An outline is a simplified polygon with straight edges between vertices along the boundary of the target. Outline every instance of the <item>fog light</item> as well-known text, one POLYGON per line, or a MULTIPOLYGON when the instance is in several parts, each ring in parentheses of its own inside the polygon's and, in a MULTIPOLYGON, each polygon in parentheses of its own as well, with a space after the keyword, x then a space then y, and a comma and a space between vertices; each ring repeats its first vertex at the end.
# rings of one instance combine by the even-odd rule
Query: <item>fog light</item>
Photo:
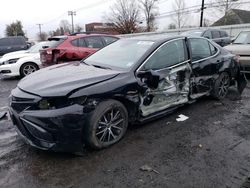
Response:
POLYGON ((5 74, 10 73, 12 72, 9 70, 2 70, 1 73, 5 74))

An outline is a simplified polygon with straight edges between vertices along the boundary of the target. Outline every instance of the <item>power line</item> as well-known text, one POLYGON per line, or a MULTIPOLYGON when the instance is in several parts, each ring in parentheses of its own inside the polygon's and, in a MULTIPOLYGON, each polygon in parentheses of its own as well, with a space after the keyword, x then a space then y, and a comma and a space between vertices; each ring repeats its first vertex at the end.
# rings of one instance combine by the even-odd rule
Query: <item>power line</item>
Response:
MULTIPOLYGON (((185 8, 179 10, 183 12, 181 13, 184 14, 197 13, 201 11, 201 9, 197 7, 199 7, 202 5, 195 5, 193 6, 192 6, 185 8), (196 7, 198 8, 195 8, 196 7)), ((172 16, 177 15, 176 10, 175 11, 171 11, 162 13, 156 16, 156 17, 154 18, 159 19, 172 16)), ((204 8, 208 9, 218 7, 225 6, 225 4, 222 5, 221 3, 209 3, 205 4, 204 2, 204 8)), ((243 2, 236 2, 233 4, 237 5, 244 4, 249 4, 250 2, 250 1, 247 1, 243 2)))

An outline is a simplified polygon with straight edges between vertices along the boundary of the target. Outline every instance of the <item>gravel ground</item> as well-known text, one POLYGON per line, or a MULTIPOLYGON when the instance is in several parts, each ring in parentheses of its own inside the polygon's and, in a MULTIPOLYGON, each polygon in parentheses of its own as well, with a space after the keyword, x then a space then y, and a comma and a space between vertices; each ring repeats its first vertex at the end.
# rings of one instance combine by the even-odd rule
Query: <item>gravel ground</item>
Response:
MULTIPOLYGON (((99 151, 86 151, 85 155, 81 157, 64 153, 45 152, 32 148, 24 143, 16 133, 9 119, 0 120, 0 188, 17 188, 64 187, 68 188, 83 187, 147 187, 210 188, 235 188, 240 186, 250 174, 250 84, 240 97, 235 90, 231 89, 226 99, 219 102, 208 97, 200 99, 195 103, 182 107, 167 117, 142 125, 131 126, 121 142, 107 149, 99 151), (190 118, 183 122, 177 122, 176 119, 182 113, 190 118)), ((18 79, 0 80, 0 112, 5 110, 10 90, 16 86, 18 79)))

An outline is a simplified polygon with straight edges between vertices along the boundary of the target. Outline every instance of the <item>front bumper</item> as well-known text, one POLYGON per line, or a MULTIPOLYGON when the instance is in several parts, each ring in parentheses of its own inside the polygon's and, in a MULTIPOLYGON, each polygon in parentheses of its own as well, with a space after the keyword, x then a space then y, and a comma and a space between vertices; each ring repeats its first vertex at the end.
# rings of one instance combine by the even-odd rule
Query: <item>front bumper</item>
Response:
POLYGON ((83 113, 83 106, 79 105, 74 105, 67 107, 59 109, 53 110, 29 110, 28 104, 22 104, 18 105, 13 101, 10 100, 10 107, 9 109, 11 118, 14 125, 17 129, 17 131, 22 138, 30 145, 43 150, 48 150, 66 152, 76 152, 83 151, 84 142, 83 141, 83 128, 85 124, 87 118, 87 114, 83 113))
POLYGON ((15 66, 14 64, 10 65, 1 65, 0 68, 0 77, 5 78, 11 77, 18 76, 20 75, 18 70, 15 66))

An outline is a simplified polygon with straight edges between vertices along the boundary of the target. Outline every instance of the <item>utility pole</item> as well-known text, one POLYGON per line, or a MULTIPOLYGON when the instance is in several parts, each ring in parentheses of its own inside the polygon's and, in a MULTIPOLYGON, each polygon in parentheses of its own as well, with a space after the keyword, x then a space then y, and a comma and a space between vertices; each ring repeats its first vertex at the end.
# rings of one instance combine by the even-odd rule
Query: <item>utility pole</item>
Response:
POLYGON ((74 33, 74 25, 73 16, 76 16, 76 12, 74 11, 68 11, 68 16, 71 16, 72 26, 72 33, 74 33))
POLYGON ((204 6, 204 0, 202 0, 201 12, 200 21, 200 27, 204 26, 203 25, 203 16, 205 7, 204 6))
POLYGON ((44 24, 37 24, 39 28, 39 33, 41 37, 42 30, 41 32, 41 26, 44 24))

